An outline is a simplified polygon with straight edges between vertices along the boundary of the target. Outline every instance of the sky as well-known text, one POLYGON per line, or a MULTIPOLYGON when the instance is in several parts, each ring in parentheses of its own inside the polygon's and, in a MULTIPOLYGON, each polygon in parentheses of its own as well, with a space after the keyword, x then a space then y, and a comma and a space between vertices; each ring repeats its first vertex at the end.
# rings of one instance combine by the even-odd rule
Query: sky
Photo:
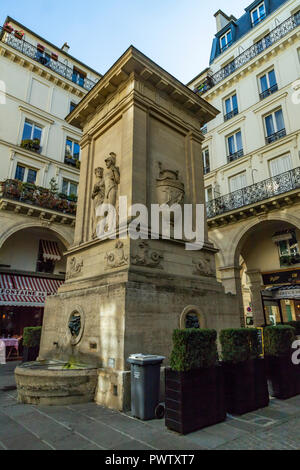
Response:
POLYGON ((70 46, 70 54, 102 74, 104 74, 129 46, 133 45, 155 62, 185 84, 208 66, 213 36, 216 32, 214 13, 220 8, 228 15, 241 16, 251 1, 237 0, 161 0, 28 0, 0 0, 0 20, 2 25, 7 14, 60 48, 66 41, 70 46))

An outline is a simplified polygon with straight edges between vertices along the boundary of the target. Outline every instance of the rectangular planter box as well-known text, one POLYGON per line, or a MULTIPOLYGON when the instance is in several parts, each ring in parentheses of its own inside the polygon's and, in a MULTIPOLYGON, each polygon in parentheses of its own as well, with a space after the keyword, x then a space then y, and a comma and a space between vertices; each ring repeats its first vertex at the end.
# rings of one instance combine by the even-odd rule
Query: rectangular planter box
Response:
POLYGON ((269 387, 269 391, 271 396, 281 399, 287 399, 295 396, 300 393, 299 389, 300 383, 299 377, 300 373, 300 369, 299 365, 295 366, 292 362, 292 353, 289 355, 280 357, 270 356, 267 357, 267 372, 269 387))
POLYGON ((30 347, 23 346, 23 359, 22 361, 23 363, 36 361, 37 358, 39 354, 39 346, 33 347, 28 348, 30 347))
POLYGON ((226 403, 226 409, 228 413, 232 414, 241 415, 269 405, 269 398, 266 374, 265 367, 265 363, 263 359, 256 359, 235 364, 229 363, 223 363, 226 403))
POLYGON ((176 372, 167 368, 165 374, 166 389, 165 394, 166 407, 165 422, 167 428, 182 434, 187 434, 217 423, 224 421, 226 417, 223 376, 222 367, 214 367, 206 369, 198 369, 187 372, 176 372))

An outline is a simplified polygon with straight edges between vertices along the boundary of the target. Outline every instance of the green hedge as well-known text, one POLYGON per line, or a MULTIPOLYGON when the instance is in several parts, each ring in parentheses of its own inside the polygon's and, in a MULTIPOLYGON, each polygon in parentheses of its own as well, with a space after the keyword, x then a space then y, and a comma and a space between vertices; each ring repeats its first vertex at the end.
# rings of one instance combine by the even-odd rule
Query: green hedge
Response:
POLYGON ((237 329, 230 329, 222 330, 220 334, 220 341, 222 349, 222 359, 224 362, 237 363, 247 361, 253 359, 258 358, 260 354, 259 345, 258 331, 253 328, 241 328, 237 329))
POLYGON ((300 321, 291 321, 287 323, 286 324, 286 325, 294 327, 296 331, 295 334, 298 336, 300 336, 300 321))
POLYGON ((287 325, 279 325, 277 326, 272 326, 266 327, 264 331, 264 335, 265 355, 270 356, 283 356, 291 354, 291 348, 292 344, 295 339, 295 328, 287 325))
POLYGON ((208 368, 216 365, 218 358, 216 340, 217 338, 217 334, 215 330, 197 329, 185 329, 183 330, 174 330, 173 335, 173 348, 170 360, 170 366, 172 370, 182 372, 200 368, 208 368))
POLYGON ((28 347, 36 347, 40 345, 40 343, 42 327, 25 327, 23 333, 23 346, 28 347))

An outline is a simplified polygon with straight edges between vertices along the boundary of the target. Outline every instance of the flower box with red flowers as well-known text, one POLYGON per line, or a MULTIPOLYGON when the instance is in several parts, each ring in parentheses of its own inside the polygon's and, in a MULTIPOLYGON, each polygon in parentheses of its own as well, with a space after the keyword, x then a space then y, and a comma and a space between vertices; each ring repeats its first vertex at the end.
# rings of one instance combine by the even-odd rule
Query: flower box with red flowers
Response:
POLYGON ((14 34, 16 38, 21 40, 22 38, 23 40, 24 32, 15 30, 14 34))
POLYGON ((58 61, 58 54, 57 54, 53 52, 51 54, 51 58, 56 61, 58 61))
POLYGON ((7 23, 6 23, 3 28, 6 32, 11 33, 13 32, 13 30, 12 26, 7 23))
POLYGON ((37 50, 41 52, 44 52, 45 51, 45 47, 43 45, 39 44, 37 44, 37 50))

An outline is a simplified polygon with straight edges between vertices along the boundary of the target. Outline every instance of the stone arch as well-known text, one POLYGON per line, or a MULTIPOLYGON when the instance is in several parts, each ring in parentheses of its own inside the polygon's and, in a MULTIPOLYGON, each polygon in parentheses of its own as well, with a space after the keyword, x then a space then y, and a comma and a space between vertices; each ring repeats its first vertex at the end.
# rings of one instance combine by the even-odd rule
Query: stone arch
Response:
POLYGON ((190 305, 190 306, 185 307, 180 316, 179 322, 179 326, 180 330, 185 328, 185 324, 186 318, 188 314, 196 314, 198 318, 199 324, 201 329, 205 329, 207 323, 205 314, 198 308, 200 307, 190 305))
POLYGON ((18 232, 26 229, 35 228, 39 228, 47 230, 55 234, 65 247, 67 250, 73 242, 73 235, 67 233, 67 230, 63 230, 59 227, 55 226, 55 228, 52 226, 46 226, 41 222, 36 221, 34 224, 31 220, 30 222, 16 223, 0 234, 0 250, 6 241, 13 235, 18 232))
POLYGON ((283 214, 271 215, 270 216, 259 220, 255 219, 250 221, 247 225, 242 228, 242 230, 237 232, 231 243, 232 249, 230 253, 232 257, 230 260, 227 260, 228 265, 237 266, 239 263, 239 258, 242 247, 247 238, 251 235, 251 231, 257 228, 258 226, 267 222, 272 222, 281 221, 293 225, 300 230, 300 220, 296 217, 289 214, 283 214))
POLYGON ((222 266, 225 264, 225 259, 222 247, 217 239, 215 234, 213 233, 209 233, 209 240, 214 246, 218 251, 216 254, 217 259, 218 257, 219 265, 222 266))

